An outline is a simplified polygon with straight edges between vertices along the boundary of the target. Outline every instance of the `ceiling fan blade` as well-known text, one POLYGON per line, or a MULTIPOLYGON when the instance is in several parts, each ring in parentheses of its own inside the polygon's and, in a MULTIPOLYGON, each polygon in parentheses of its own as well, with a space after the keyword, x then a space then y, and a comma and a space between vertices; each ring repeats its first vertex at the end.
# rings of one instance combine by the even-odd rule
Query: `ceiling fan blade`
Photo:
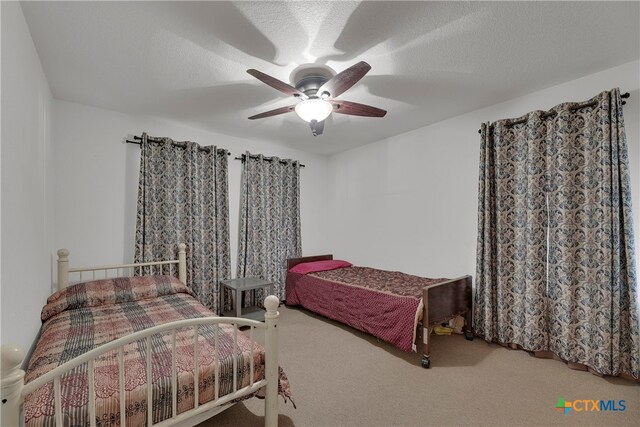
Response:
POLYGON ((287 106, 264 112, 247 118, 251 120, 258 119, 283 114, 293 111, 294 111, 295 107, 296 106, 287 106))
POLYGON ((348 101, 338 100, 329 100, 330 103, 333 104, 333 112, 342 114, 359 116, 372 117, 384 117, 388 111, 371 106, 363 104, 348 101))
POLYGON ((324 128, 324 120, 319 122, 313 119, 310 123, 310 127, 312 132, 314 136, 322 135, 324 128))
POLYGON ((318 89, 317 93, 319 97, 324 98, 323 95, 325 92, 329 94, 328 97, 334 98, 342 94, 360 80, 372 68, 369 64, 363 61, 356 64, 337 74, 318 89))
POLYGON ((300 91, 286 83, 279 80, 266 74, 254 69, 250 69, 246 72, 251 75, 266 84, 288 95, 292 96, 296 96, 304 99, 308 98, 304 93, 300 91))

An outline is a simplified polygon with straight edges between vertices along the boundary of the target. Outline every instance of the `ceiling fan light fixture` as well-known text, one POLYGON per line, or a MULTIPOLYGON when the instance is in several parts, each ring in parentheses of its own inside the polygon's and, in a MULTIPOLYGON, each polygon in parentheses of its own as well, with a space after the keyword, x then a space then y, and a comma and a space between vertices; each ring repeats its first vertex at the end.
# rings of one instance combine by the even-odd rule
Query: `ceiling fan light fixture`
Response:
POLYGON ((300 102, 295 106, 295 110, 299 117, 308 122, 315 120, 320 122, 327 118, 331 113, 333 109, 333 105, 325 100, 319 99, 308 99, 300 102))

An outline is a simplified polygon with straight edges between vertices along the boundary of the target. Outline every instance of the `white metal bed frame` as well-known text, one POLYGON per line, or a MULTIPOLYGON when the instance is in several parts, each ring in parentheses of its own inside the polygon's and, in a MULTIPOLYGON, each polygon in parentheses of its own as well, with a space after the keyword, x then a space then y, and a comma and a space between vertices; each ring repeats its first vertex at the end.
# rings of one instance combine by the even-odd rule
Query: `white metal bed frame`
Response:
MULTIPOLYGON (((55 426, 63 426, 60 378, 68 371, 84 363, 88 363, 89 387, 89 415, 91 427, 95 427, 95 394, 93 376, 94 359, 112 350, 118 350, 120 406, 121 425, 126 426, 124 382, 124 364, 123 349, 125 345, 138 340, 146 340, 146 348, 150 348, 152 334, 172 331, 172 417, 157 424, 153 424, 152 405, 148 405, 148 425, 165 426, 173 425, 193 426, 230 407, 232 400, 251 394, 264 387, 265 397, 265 427, 278 426, 278 343, 277 326, 279 314, 277 310, 279 303, 278 298, 272 295, 267 297, 264 302, 266 310, 264 323, 247 319, 231 317, 212 317, 180 320, 157 326, 125 336, 98 347, 59 366, 25 385, 24 380, 25 372, 21 369, 25 354, 24 350, 14 345, 2 345, 0 355, 1 426, 23 426, 21 407, 25 396, 52 381, 54 386, 55 426), (218 395, 219 364, 216 368, 214 399, 202 405, 198 404, 198 387, 194 387, 194 408, 177 415, 176 329, 191 327, 194 331, 194 383, 198 384, 198 327, 204 325, 215 325, 215 360, 218 360, 218 333, 220 324, 232 324, 234 328, 234 352, 238 349, 237 342, 238 328, 250 326, 249 336, 252 341, 254 329, 265 329, 265 378, 254 382, 254 361, 250 359, 250 385, 237 390, 237 358, 233 358, 233 392, 222 397, 218 395)), ((135 272, 141 274, 148 270, 153 274, 174 273, 177 264, 179 279, 186 284, 186 245, 180 243, 177 260, 81 268, 69 268, 68 249, 58 249, 58 289, 63 289, 69 285, 69 274, 78 273, 81 282, 84 272, 89 272, 93 279, 107 278, 110 271, 116 271, 116 276, 122 276, 121 271, 130 276, 135 272), (96 272, 102 272, 104 277, 96 277, 96 272)), ((152 371, 151 352, 146 352, 146 373, 149 378, 152 371)), ((152 381, 147 383, 147 396, 152 396, 152 381)))

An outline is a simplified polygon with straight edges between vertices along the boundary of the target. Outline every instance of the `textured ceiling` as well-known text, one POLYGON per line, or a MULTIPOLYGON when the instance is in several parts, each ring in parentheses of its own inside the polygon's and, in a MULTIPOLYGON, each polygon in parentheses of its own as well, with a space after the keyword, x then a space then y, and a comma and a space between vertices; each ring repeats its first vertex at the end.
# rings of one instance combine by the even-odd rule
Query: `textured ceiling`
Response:
POLYGON ((54 97, 132 114, 155 116, 238 137, 267 140, 318 153, 334 153, 417 128, 488 105, 637 59, 640 51, 639 2, 604 2, 107 2, 22 2, 22 6, 54 97), (389 111, 383 119, 353 117, 334 114, 327 120, 324 136, 313 138, 307 124, 293 113, 250 122, 248 116, 296 102, 246 74, 246 69, 255 68, 287 82, 293 70, 303 63, 323 64, 339 72, 362 59, 373 66, 367 77, 338 98, 369 104, 389 111))

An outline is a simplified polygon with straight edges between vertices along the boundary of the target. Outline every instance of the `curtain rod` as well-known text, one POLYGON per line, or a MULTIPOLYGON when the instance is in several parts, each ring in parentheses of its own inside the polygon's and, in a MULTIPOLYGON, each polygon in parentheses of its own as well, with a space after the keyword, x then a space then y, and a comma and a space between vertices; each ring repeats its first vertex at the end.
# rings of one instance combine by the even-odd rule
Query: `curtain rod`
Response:
MULTIPOLYGON (((141 145, 142 137, 138 136, 134 136, 135 141, 133 141, 126 139, 126 143, 141 145)), ((181 148, 186 148, 186 143, 174 142, 173 141, 172 145, 181 148)), ((148 136, 148 141, 155 143, 161 143, 164 141, 149 137, 148 136)), ((210 147, 199 147, 199 151, 210 152, 210 147)), ((228 156, 232 154, 224 149, 217 149, 218 152, 225 152, 228 156)))
MULTIPOLYGON (((244 154, 240 155, 242 156, 236 157, 235 156, 235 160, 240 160, 244 162, 246 158, 246 155, 244 154)), ((264 160, 268 161, 272 161, 274 159, 271 157, 263 157, 264 160)), ((254 158, 255 159, 259 158, 259 156, 255 155, 250 155, 250 158, 254 158)), ((281 160, 280 159, 280 163, 285 164, 288 162, 281 160)), ((300 167, 303 168, 306 166, 303 164, 299 164, 300 167)))
MULTIPOLYGON (((592 102, 581 103, 569 109, 572 111, 575 111, 583 108, 592 107, 597 105, 597 101, 590 101, 592 102)), ((557 115, 557 111, 549 111, 551 112, 546 112, 541 115, 542 119, 553 116, 557 115)), ((518 124, 526 122, 526 119, 519 119, 521 120, 514 121, 509 123, 508 126, 512 126, 518 124)), ((630 97, 630 92, 625 92, 627 93, 621 94, 621 98, 626 99, 630 97)), ((622 101, 622 105, 626 105, 626 101, 622 101)), ((479 135, 482 132, 480 128, 478 131, 479 135)))

